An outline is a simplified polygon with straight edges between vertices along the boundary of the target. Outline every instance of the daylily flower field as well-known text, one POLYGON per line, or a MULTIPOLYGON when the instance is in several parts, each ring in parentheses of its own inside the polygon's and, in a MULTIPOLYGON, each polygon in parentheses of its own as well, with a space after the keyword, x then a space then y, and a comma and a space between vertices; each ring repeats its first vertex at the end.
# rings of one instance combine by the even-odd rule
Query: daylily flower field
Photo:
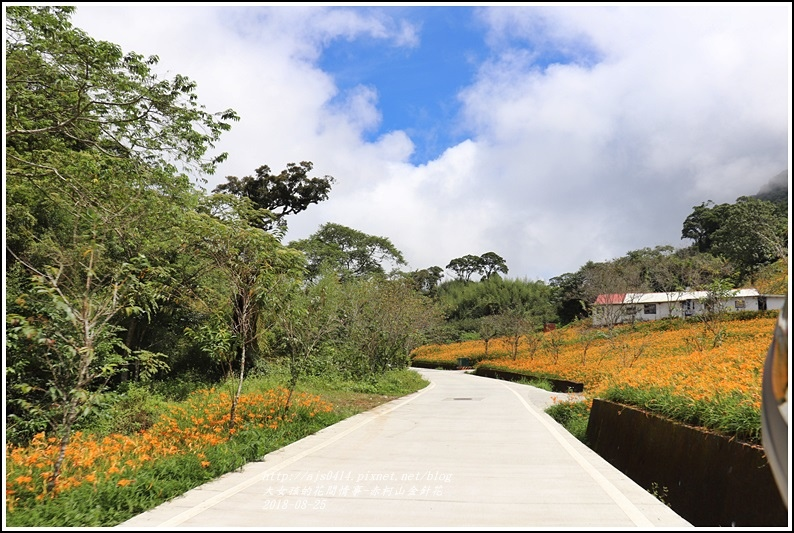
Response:
MULTIPOLYGON (((114 487, 135 490, 144 482, 136 478, 142 466, 177 457, 184 461, 183 468, 212 469, 212 451, 226 443, 237 433, 266 432, 274 433, 291 424, 298 418, 312 418, 317 414, 331 412, 332 406, 318 397, 304 393, 295 393, 292 398, 290 409, 284 413, 288 391, 280 388, 261 393, 250 393, 241 395, 237 408, 235 428, 228 428, 231 397, 229 393, 212 389, 194 392, 186 401, 172 407, 170 415, 162 416, 153 426, 134 435, 113 434, 100 438, 77 432, 73 434, 67 449, 63 470, 54 489, 59 494, 87 487, 114 487)), ((6 446, 6 510, 11 513, 19 502, 31 499, 42 500, 48 496, 47 486, 59 451, 59 438, 41 433, 27 447, 6 446)))
POLYGON ((703 426, 756 444, 760 438, 761 389, 763 365, 775 326, 774 314, 769 313, 758 316, 746 315, 707 324, 694 320, 674 319, 617 326, 612 330, 592 328, 585 322, 543 333, 536 333, 522 338, 515 356, 508 338, 490 340, 487 358, 482 340, 419 347, 412 354, 413 360, 428 365, 451 366, 460 358, 469 358, 478 367, 582 383, 587 399, 601 398, 633 404, 686 423, 703 426))

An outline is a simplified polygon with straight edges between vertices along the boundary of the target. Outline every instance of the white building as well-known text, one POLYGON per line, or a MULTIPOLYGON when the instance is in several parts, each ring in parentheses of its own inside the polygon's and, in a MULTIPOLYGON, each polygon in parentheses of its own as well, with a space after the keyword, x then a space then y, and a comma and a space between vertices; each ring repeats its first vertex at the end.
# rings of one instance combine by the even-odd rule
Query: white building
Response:
MULTIPOLYGON (((598 326, 639 321, 655 320, 670 317, 686 317, 702 314, 705 309, 704 302, 708 295, 708 291, 679 291, 663 293, 635 293, 603 294, 598 296, 593 308, 593 325, 598 326)), ((729 292, 729 296, 720 302, 720 310, 729 311, 743 311, 780 310, 785 302, 785 295, 762 295, 755 289, 737 289, 729 292)))

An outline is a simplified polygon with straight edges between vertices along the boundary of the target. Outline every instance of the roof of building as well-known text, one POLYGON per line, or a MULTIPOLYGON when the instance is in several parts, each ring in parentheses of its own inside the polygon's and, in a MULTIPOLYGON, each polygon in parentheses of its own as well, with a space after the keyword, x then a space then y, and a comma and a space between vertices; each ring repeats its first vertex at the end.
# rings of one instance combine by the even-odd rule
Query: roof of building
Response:
MULTIPOLYGON (((605 294, 598 295, 594 305, 608 305, 658 303, 674 302, 690 300, 701 300, 707 297, 709 293, 708 291, 677 291, 673 292, 641 293, 627 293, 605 294)), ((757 289, 738 289, 732 290, 728 298, 743 298, 763 296, 783 297, 783 295, 763 295, 759 293, 757 289)))
POLYGON ((602 294, 598 295, 595 303, 596 305, 615 304, 623 304, 627 293, 619 293, 617 294, 602 294))

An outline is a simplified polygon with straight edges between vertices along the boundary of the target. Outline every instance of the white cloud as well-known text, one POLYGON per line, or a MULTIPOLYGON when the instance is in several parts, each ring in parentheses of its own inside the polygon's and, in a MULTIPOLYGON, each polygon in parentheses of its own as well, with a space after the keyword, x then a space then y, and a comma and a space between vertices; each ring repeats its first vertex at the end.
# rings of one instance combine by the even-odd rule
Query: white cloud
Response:
POLYGON ((494 251, 506 259, 512 277, 543 279, 578 270, 585 262, 611 259, 645 246, 690 244, 680 240, 681 225, 694 206, 706 200, 731 203, 740 195, 753 194, 788 165, 791 88, 791 4, 551 7, 539 10, 494 8, 481 10, 482 21, 490 26, 491 60, 481 66, 476 82, 461 91, 464 126, 471 139, 449 148, 436 160, 416 167, 408 163, 415 141, 402 131, 389 132, 370 143, 363 139, 381 123, 377 87, 358 87, 340 97, 332 78, 315 65, 324 45, 334 39, 375 38, 396 46, 418 46, 421 30, 391 16, 389 11, 299 7, 231 9, 219 7, 79 7, 74 22, 95 37, 141 53, 160 55, 162 68, 198 81, 198 96, 209 110, 236 109, 242 118, 218 145, 231 155, 208 185, 211 189, 228 175, 247 176, 264 163, 277 173, 290 162, 313 161, 315 175, 333 175, 337 180, 327 200, 290 219, 289 240, 306 237, 323 223, 334 222, 389 239, 404 253, 412 268, 444 267, 452 258, 494 251), (575 61, 541 68, 533 62, 554 52, 575 61), (535 48, 517 50, 519 42, 535 48))

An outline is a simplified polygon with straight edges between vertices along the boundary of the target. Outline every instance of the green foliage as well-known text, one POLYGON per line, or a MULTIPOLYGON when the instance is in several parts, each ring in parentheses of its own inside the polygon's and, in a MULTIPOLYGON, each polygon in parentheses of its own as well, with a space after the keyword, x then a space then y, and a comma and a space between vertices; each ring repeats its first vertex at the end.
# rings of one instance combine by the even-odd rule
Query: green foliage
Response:
POLYGON ((712 235, 714 253, 724 257, 737 267, 741 281, 752 279, 760 267, 787 256, 788 240, 788 223, 787 214, 779 212, 774 203, 742 196, 733 204, 717 230, 712 235))
POLYGON ((478 273, 481 277, 481 281, 498 277, 499 274, 508 274, 508 268, 504 259, 494 252, 487 252, 479 256, 470 254, 457 258, 451 260, 446 267, 456 273, 458 280, 466 282, 471 281, 471 276, 478 273))
POLYGON ((442 283, 438 291, 438 300, 445 310, 447 318, 451 320, 478 319, 484 316, 498 314, 513 310, 524 312, 537 318, 539 322, 555 321, 556 315, 551 303, 552 289, 541 281, 515 280, 495 278, 478 283, 466 283, 459 280, 454 280, 442 283))
POLYGON ((768 201, 758 197, 745 197, 737 198, 736 203, 715 205, 711 200, 697 206, 684 222, 682 238, 694 239, 698 251, 723 257, 735 267, 738 275, 735 284, 740 285, 753 278, 759 268, 787 256, 788 240, 788 216, 785 202, 768 201))
POLYGON ((93 39, 72 25, 69 19, 75 9, 44 6, 11 6, 6 9, 6 125, 8 155, 12 162, 51 172, 58 169, 48 161, 54 151, 98 150, 112 157, 133 158, 152 166, 167 168, 176 160, 189 166, 195 163, 203 172, 211 172, 226 154, 204 159, 206 153, 238 117, 232 109, 215 114, 207 112, 197 101, 195 93, 196 84, 179 74, 171 80, 159 80, 152 70, 159 60, 155 55, 147 58, 133 52, 124 54, 117 45, 93 39))
POLYGON ((414 289, 421 293, 431 297, 436 297, 438 286, 443 276, 443 269, 437 265, 426 269, 417 270, 409 273, 406 275, 414 282, 414 289))
POLYGON ((755 281, 754 285, 761 294, 787 294, 789 290, 788 275, 788 258, 782 258, 768 265, 764 265, 759 268, 755 276, 755 281))
POLYGON ((335 272, 344 280, 352 278, 366 278, 386 275, 385 265, 391 264, 396 267, 407 264, 401 252, 397 250, 388 238, 369 235, 354 229, 335 223, 325 223, 309 238, 290 242, 289 247, 305 252, 308 262, 308 278, 315 278, 321 274, 324 269, 329 268, 335 272))
POLYGON ((652 482, 649 492, 654 495, 657 499, 669 507, 670 507, 668 500, 669 494, 669 490, 667 486, 660 487, 657 482, 652 482))
POLYGON ((480 257, 480 271, 484 280, 491 279, 495 276, 502 274, 506 275, 509 270, 504 259, 493 251, 484 253, 480 257))
POLYGON ((700 205, 693 208, 693 212, 684 220, 681 238, 685 238, 694 240, 698 251, 703 253, 710 252, 713 245, 713 235, 719 228, 726 215, 729 205, 725 204, 716 205, 710 199, 700 205))
POLYGON ((13 273, 11 300, 16 302, 14 330, 7 332, 9 365, 14 371, 6 385, 13 390, 11 419, 19 437, 58 418, 64 430, 78 422, 117 373, 124 372, 134 379, 148 379, 171 368, 169 357, 148 341, 163 344, 173 326, 156 320, 180 315, 175 302, 179 276, 190 277, 198 266, 183 265, 178 243, 184 244, 183 215, 195 206, 198 193, 186 175, 177 173, 176 165, 209 173, 225 155, 207 157, 208 152, 236 115, 230 110, 217 115, 205 112, 194 94, 195 85, 183 76, 161 81, 151 72, 158 58, 144 58, 134 53, 123 54, 118 46, 92 39, 68 21, 74 8, 14 5, 6 10, 6 182, 10 207, 7 230, 10 235, 8 273, 13 273))
POLYGON ((552 290, 552 294, 551 298, 553 302, 562 325, 564 325, 580 319, 586 318, 589 314, 589 307, 592 302, 589 299, 584 290, 585 278, 584 273, 581 271, 574 273, 565 273, 559 276, 554 277, 549 280, 549 285, 552 290))
POLYGON ((273 216, 277 225, 285 226, 284 216, 298 213, 308 208, 310 204, 318 203, 327 199, 334 180, 331 176, 308 178, 308 174, 314 166, 310 161, 304 161, 299 164, 289 163, 286 169, 277 175, 271 175, 269 166, 263 165, 256 169, 256 177, 246 176, 241 179, 234 176, 227 176, 227 183, 215 187, 214 192, 229 193, 239 197, 247 197, 260 209, 267 212, 252 225, 267 230, 273 225, 273 216))
MULTIPOLYGON (((300 283, 298 279, 284 280, 280 283, 283 294, 280 306, 271 308, 273 315, 270 319, 275 323, 274 343, 277 350, 285 355, 289 363, 290 375, 288 387, 291 397, 302 374, 313 373, 330 361, 328 357, 322 358, 321 354, 334 353, 330 346, 342 326, 340 311, 343 287, 334 274, 322 276, 317 282, 300 283)), ((286 408, 290 407, 288 398, 286 408)))
POLYGON ((125 385, 112 392, 106 393, 102 398, 102 409, 96 412, 87 422, 84 428, 89 431, 102 435, 116 434, 131 435, 149 428, 153 425, 165 405, 164 400, 152 391, 151 387, 133 382, 127 382, 125 385))
POLYGON ((553 404, 545 410, 546 413, 563 426, 566 430, 583 443, 587 444, 586 431, 589 418, 590 408, 587 402, 583 401, 567 401, 553 404))
POLYGON ((442 320, 441 314, 433 301, 415 291, 403 279, 391 280, 375 278, 366 280, 358 280, 344 284, 344 298, 341 308, 342 326, 341 331, 344 336, 339 338, 338 346, 342 352, 349 355, 360 354, 367 365, 367 373, 379 373, 389 369, 406 368, 409 363, 408 355, 414 348, 427 342, 426 333, 433 331, 442 320))
POLYGON ((471 276, 481 271, 481 258, 475 255, 467 254, 468 255, 453 259, 447 264, 445 268, 451 270, 456 273, 458 280, 466 282, 470 281, 471 276))
MULTIPOLYGON (((35 274, 31 280, 29 293, 20 297, 19 311, 26 315, 7 315, 8 322, 9 360, 16 371, 7 384, 23 395, 14 398, 16 406, 25 410, 15 413, 16 417, 49 418, 49 424, 66 437, 76 421, 89 413, 110 379, 124 368, 128 351, 117 335, 119 328, 113 321, 116 316, 140 312, 134 301, 137 280, 141 269, 146 269, 145 257, 132 264, 113 265, 103 261, 102 249, 96 242, 70 256, 64 251, 56 259, 59 263, 39 271, 28 265, 35 274), (32 364, 39 369, 34 375, 21 371, 32 364), (54 411, 48 404, 58 407, 54 411)), ((157 357, 148 361, 157 366, 157 357)))
POLYGON ((150 382, 145 385, 151 392, 153 396, 160 397, 167 401, 171 401, 175 402, 184 401, 189 395, 197 390, 211 387, 217 381, 209 379, 207 375, 194 370, 179 373, 175 376, 166 379, 150 382))
POLYGON ((227 377, 230 377, 233 371, 233 363, 236 355, 235 350, 237 343, 234 334, 226 323, 219 322, 217 315, 210 318, 210 322, 199 325, 194 328, 189 326, 185 328, 185 334, 187 338, 195 342, 199 345, 201 351, 205 353, 213 360, 221 365, 227 377), (211 323, 214 319, 215 324, 211 323))
POLYGON ((364 393, 385 395, 390 396, 403 396, 407 390, 419 390, 427 386, 428 382, 423 379, 418 373, 407 369, 394 369, 378 374, 371 375, 364 379, 355 381, 351 389, 352 391, 364 393))
POLYGON ((521 378, 516 382, 518 383, 535 387, 544 390, 551 392, 555 389, 551 381, 545 378, 535 377, 527 377, 525 378, 521 378))
POLYGON ((202 207, 204 211, 193 216, 192 225, 196 235, 196 246, 200 254, 215 268, 209 275, 220 278, 220 283, 207 284, 202 288, 205 310, 215 324, 225 324, 228 333, 212 337, 217 346, 230 351, 222 355, 228 362, 231 349, 236 360, 239 384, 231 406, 229 426, 234 428, 236 408, 244 379, 249 350, 253 348, 262 331, 259 327, 259 319, 264 307, 280 307, 283 294, 281 286, 290 280, 301 279, 305 258, 298 252, 284 247, 275 236, 249 225, 252 204, 246 199, 239 199, 229 195, 213 195, 202 207), (213 302, 220 302, 220 306, 214 306, 213 302))

